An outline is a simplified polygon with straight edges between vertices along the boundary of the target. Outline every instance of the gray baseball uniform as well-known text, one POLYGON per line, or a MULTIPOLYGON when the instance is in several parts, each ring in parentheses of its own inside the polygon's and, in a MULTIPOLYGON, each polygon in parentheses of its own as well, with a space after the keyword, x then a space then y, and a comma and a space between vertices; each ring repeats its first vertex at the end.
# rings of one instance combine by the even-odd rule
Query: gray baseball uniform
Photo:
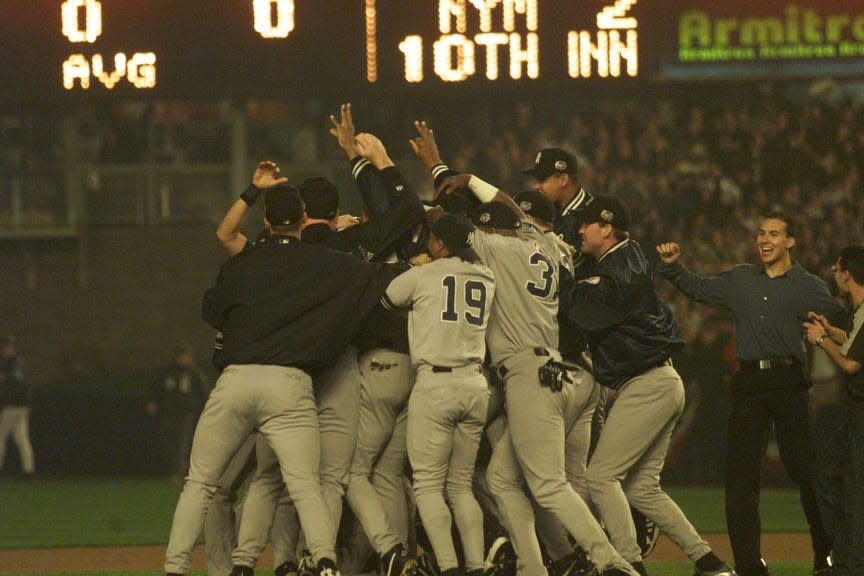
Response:
POLYGON ((233 568, 232 553, 237 545, 237 528, 242 507, 235 508, 238 493, 242 485, 254 471, 256 466, 255 449, 257 435, 253 433, 242 445, 232 458, 220 480, 220 484, 211 502, 206 515, 204 529, 206 545, 206 559, 207 571, 210 576, 229 576, 233 568))
POLYGON ((408 355, 396 351, 378 348, 367 352, 360 360, 361 384, 360 407, 357 442, 351 466, 347 497, 349 503, 374 549, 379 554, 384 554, 399 544, 408 547, 408 518, 407 497, 402 479, 407 461, 407 403, 415 378, 415 372, 408 355))
MULTIPOLYGON (((539 504, 553 513, 599 568, 616 567, 635 575, 633 570, 611 545, 587 505, 567 481, 565 459, 565 423, 566 395, 541 385, 538 374, 540 367, 551 359, 559 361, 557 312, 558 272, 562 252, 548 250, 549 242, 533 224, 524 221, 520 237, 476 233, 473 248, 496 275, 497 288, 487 341, 492 362, 504 380, 509 432, 494 447, 487 477, 518 557, 520 574, 545 575, 530 502, 522 489, 523 475, 533 496, 539 504)), ((584 406, 594 389, 590 378, 576 394, 580 399, 571 404, 584 406)))
POLYGON ((284 480, 306 522, 307 535, 316 558, 335 558, 334 531, 328 517, 319 513, 324 502, 318 480, 319 436, 311 378, 302 371, 289 367, 248 364, 230 366, 224 370, 209 398, 198 424, 193 442, 190 470, 175 512, 166 554, 165 571, 169 573, 186 574, 190 567, 192 549, 202 529, 206 509, 232 456, 248 437, 256 425, 281 460, 286 464, 281 467, 284 480))
POLYGON ((482 569, 484 557, 483 515, 472 491, 472 479, 478 447, 486 421, 489 393, 481 367, 486 347, 484 340, 495 290, 495 281, 491 270, 480 264, 470 264, 456 257, 446 257, 410 270, 393 280, 386 292, 386 303, 397 308, 409 308, 409 339, 412 364, 416 367, 417 376, 408 407, 407 441, 409 458, 414 472, 413 487, 418 509, 441 571, 459 567, 451 533, 454 515, 462 542, 467 570, 482 569), (445 489, 453 511, 452 516, 444 497, 445 489))
MULTIPOLYGON (((356 348, 349 347, 332 367, 315 380, 315 392, 320 440, 319 477, 331 524, 338 529, 342 511, 342 500, 357 430, 357 406, 359 398, 359 374, 356 348)), ((243 518, 238 535, 238 544, 232 556, 234 564, 254 567, 266 543, 278 501, 282 499, 281 509, 287 506, 290 496, 281 478, 279 463, 270 447, 260 441, 256 449, 258 453, 258 467, 248 489, 243 518)), ((274 550, 279 554, 274 559, 274 566, 295 559, 296 540, 290 539, 299 532, 299 526, 284 526, 281 530, 273 532, 274 550)), ((299 524, 299 518, 293 514, 285 518, 299 524)))

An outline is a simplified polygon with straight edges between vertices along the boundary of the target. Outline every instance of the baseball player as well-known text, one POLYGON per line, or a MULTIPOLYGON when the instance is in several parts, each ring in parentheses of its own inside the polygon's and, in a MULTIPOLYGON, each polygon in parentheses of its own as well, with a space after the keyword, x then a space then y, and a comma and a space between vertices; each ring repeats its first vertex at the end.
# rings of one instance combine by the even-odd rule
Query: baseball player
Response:
MULTIPOLYGON (((586 359, 584 338, 579 331, 566 342, 571 345, 563 347, 576 359, 565 357, 573 382, 566 384, 590 393, 585 403, 582 394, 564 394, 568 401, 565 405, 566 451, 566 465, 567 479, 583 499, 588 497, 585 481, 586 456, 590 445, 591 421, 597 401, 598 388, 588 372, 582 367, 591 364, 586 359)), ((593 565, 582 550, 574 550, 565 531, 553 514, 532 500, 537 517, 537 530, 552 561, 549 569, 556 573, 566 573, 593 570, 593 565)), ((529 213, 533 206, 538 213, 538 226, 544 233, 540 240, 549 254, 560 254, 560 263, 573 271, 572 257, 575 250, 553 232, 551 223, 556 220, 556 207, 537 189, 523 193, 525 207, 529 213)), ((426 145, 415 153, 434 175, 436 190, 441 187, 446 178, 458 174, 442 162, 432 131, 423 123, 416 123, 426 145)), ((506 574, 510 570, 512 547, 499 535, 491 544, 487 558, 487 572, 500 571, 506 574)), ((490 426, 486 433, 491 443, 496 441, 495 431, 499 426, 490 426)), ((443 199, 460 197, 455 193, 438 195, 438 203, 443 204, 443 199)), ((575 175, 575 159, 565 167, 558 166, 575 175)), ((564 221, 569 222, 578 215, 569 211, 564 221)), ((464 191, 473 198, 474 194, 466 188, 455 190, 464 191)), ((571 186, 564 187, 572 193, 567 202, 577 195, 570 190, 571 186)), ((579 193, 579 199, 587 198, 587 193, 579 193)), ((486 486, 485 478, 477 486, 486 486)), ((497 511, 492 510, 492 516, 498 518, 497 511)))
POLYGON ((0 356, 0 469, 2 469, 5 459, 8 438, 11 435, 18 449, 22 472, 27 475, 33 475, 35 471, 35 462, 33 450, 29 435, 29 427, 30 405, 32 401, 32 389, 25 376, 24 363, 19 354, 19 349, 15 336, 10 334, 3 337, 2 344, 2 356, 0 356))
MULTIPOLYGON (((346 153, 352 160, 353 170, 362 190, 369 190, 373 185, 358 175, 375 173, 382 182, 387 205, 382 208, 372 203, 374 216, 367 222, 338 231, 338 190, 324 178, 307 179, 300 187, 300 193, 307 202, 307 221, 302 233, 303 241, 328 247, 373 261, 390 252, 422 218, 422 208, 415 194, 388 156, 380 140, 367 133, 344 139, 344 131, 350 130, 353 136, 353 122, 348 104, 342 107, 342 121, 332 118, 336 134, 341 144, 347 142, 346 153)), ((342 498, 346 488, 357 435, 361 386, 357 350, 352 347, 325 373, 317 377, 315 386, 322 446, 320 476, 332 523, 338 527, 342 512, 342 498)), ((234 557, 235 565, 254 566, 265 544, 274 505, 281 492, 281 480, 274 455, 259 442, 259 470, 250 486, 244 510, 244 519, 234 557)), ((293 551, 297 543, 287 540, 298 531, 289 524, 283 524, 282 529, 273 531, 274 546, 281 554, 275 558, 277 576, 305 568, 303 559, 298 563, 293 551)), ((283 497, 279 509, 286 509, 287 500, 283 497)))
POLYGON ((456 215, 444 214, 432 225, 428 248, 433 262, 409 270, 391 282, 384 299, 385 306, 392 309, 408 309, 410 355, 417 374, 408 407, 407 439, 409 459, 413 470, 413 487, 419 513, 443 576, 455 576, 459 565, 451 533, 454 516, 463 546, 466 573, 473 576, 483 573, 483 516, 472 491, 472 479, 477 452, 486 419, 489 393, 481 367, 486 350, 484 340, 495 292, 493 273, 480 263, 476 253, 470 247, 473 229, 470 223, 456 215), (445 492, 453 511, 452 515, 444 496, 445 492))
MULTIPOLYGON (((557 209, 557 214, 554 219, 554 231, 565 243, 573 247, 576 258, 576 268, 569 270, 577 280, 585 275, 583 271, 590 262, 590 258, 582 258, 580 251, 582 239, 580 232, 583 221, 582 208, 592 199, 592 195, 579 184, 577 158, 567 151, 559 148, 544 148, 536 154, 534 165, 520 172, 534 178, 534 188, 552 201, 557 209)), ((560 351, 567 364, 577 364, 592 372, 590 357, 586 353, 587 343, 583 330, 569 321, 565 313, 559 316, 560 340, 560 351)), ((660 533, 655 524, 634 508, 632 513, 643 558, 647 557, 654 548, 660 533)), ((590 457, 604 422, 607 401, 611 401, 603 388, 594 409, 588 456, 590 457)))
MULTIPOLYGON (((212 576, 228 576, 233 570, 232 554, 237 545, 237 538, 239 510, 234 510, 241 487, 256 469, 257 463, 255 447, 257 435, 253 433, 233 456, 222 477, 208 509, 204 525, 207 572, 212 576)), ((263 161, 258 164, 252 175, 249 186, 231 206, 217 227, 217 237, 225 250, 231 256, 254 246, 255 242, 248 239, 240 232, 242 223, 249 208, 253 206, 265 189, 286 182, 286 178, 279 178, 279 168, 273 161, 263 161)), ((212 360, 213 365, 219 373, 230 364, 230 359, 225 356, 223 335, 219 331, 215 339, 212 360)), ((294 553, 280 550, 281 539, 274 542, 274 555, 277 559, 294 553)), ((281 508, 274 522, 284 523, 283 516, 289 511, 281 508)), ((257 241, 265 242, 270 234, 265 228, 259 235, 257 241)))
MULTIPOLYGON (((525 219, 523 231, 517 232, 523 213, 508 196, 475 176, 464 174, 448 178, 442 187, 442 192, 467 186, 483 203, 478 211, 477 224, 484 230, 494 233, 477 232, 474 244, 481 258, 495 272, 498 287, 487 339, 492 365, 504 381, 508 434, 504 434, 495 445, 487 474, 488 481, 518 557, 518 574, 545 576, 546 572, 537 539, 531 505, 522 487, 524 480, 539 505, 551 511, 602 573, 609 575, 637 574, 613 548, 585 503, 567 481, 565 473, 565 429, 564 414, 567 400, 562 393, 566 372, 557 349, 558 272, 561 258, 560 249, 545 251, 540 246, 547 243, 542 232, 525 219)), ((577 392, 583 396, 576 404, 585 405, 593 390, 593 381, 577 392)))
MULTIPOLYGON (((222 373, 204 408, 194 437, 189 472, 174 515, 165 561, 166 574, 186 574, 190 568, 191 552, 203 526, 205 511, 231 458, 255 427, 260 431, 279 458, 283 479, 296 505, 318 570, 324 576, 337 575, 335 563, 335 530, 327 514, 321 513, 325 505, 318 479, 319 441, 315 402, 309 373, 316 373, 340 356, 368 312, 379 301, 385 279, 377 266, 363 263, 349 256, 299 242, 300 227, 305 217, 303 204, 294 188, 278 186, 268 189, 265 198, 265 224, 272 233, 265 243, 231 257, 221 268, 216 284, 205 293, 201 311, 204 319, 224 335, 224 353, 231 363, 222 373)), ((247 567, 236 574, 252 574, 253 570, 247 567)))
MULTIPOLYGON (((592 425, 600 391, 590 371, 583 366, 591 366, 586 354, 576 359, 570 359, 562 354, 562 361, 568 368, 568 375, 573 382, 565 382, 563 392, 565 399, 564 413, 565 433, 565 471, 567 480, 581 498, 590 505, 590 497, 585 476, 592 433, 592 425)), ((574 269, 573 258, 575 250, 554 232, 554 223, 556 216, 556 206, 539 190, 531 189, 518 193, 513 199, 529 221, 537 227, 543 235, 537 239, 545 253, 560 255, 559 264, 571 273, 574 269)), ((552 561, 548 568, 553 574, 576 574, 592 569, 583 550, 574 550, 560 522, 544 508, 535 506, 535 512, 540 540, 552 561)))
POLYGON ((570 321, 586 329, 596 378, 601 385, 615 391, 615 398, 586 471, 592 501, 613 545, 642 575, 646 574, 630 510, 630 503, 648 517, 695 562, 697 576, 728 576, 735 573, 714 554, 676 505, 660 487, 659 479, 672 432, 684 406, 684 388, 680 377, 671 364, 670 356, 683 345, 672 313, 655 292, 652 270, 638 244, 629 238, 630 215, 626 205, 615 196, 599 196, 584 204, 581 251, 594 259, 589 276, 579 281, 565 277, 560 288, 562 310, 570 321))

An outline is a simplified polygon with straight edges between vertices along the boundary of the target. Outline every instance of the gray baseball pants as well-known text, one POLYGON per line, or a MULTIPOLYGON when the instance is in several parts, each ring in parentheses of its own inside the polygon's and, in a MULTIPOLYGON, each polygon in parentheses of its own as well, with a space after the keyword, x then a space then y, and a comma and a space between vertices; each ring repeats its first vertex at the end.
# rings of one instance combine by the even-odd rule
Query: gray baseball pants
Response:
POLYGON ((175 511, 166 553, 165 572, 185 574, 190 569, 192 550, 202 530, 207 509, 233 456, 254 429, 258 430, 272 448, 279 461, 283 480, 292 496, 306 530, 309 546, 315 560, 327 557, 335 560, 335 530, 327 515, 319 514, 325 504, 318 479, 319 457, 319 432, 311 378, 302 371, 290 367, 255 365, 230 365, 223 371, 204 408, 193 441, 189 473, 175 511))
POLYGON ((676 370, 670 364, 651 369, 627 382, 618 390, 612 407, 607 414, 605 423, 587 471, 587 478, 592 500, 614 546, 628 561, 637 562, 642 560, 630 509, 630 504, 651 520, 692 560, 696 560, 711 550, 707 543, 702 539, 677 505, 660 487, 660 476, 673 430, 684 408, 685 396, 682 380, 676 370))
MULTIPOLYGON (((593 377, 582 371, 580 386, 568 387, 557 393, 539 384, 538 369, 549 360, 550 356, 538 356, 532 349, 509 357, 500 367, 505 369, 505 390, 509 434, 504 434, 494 448, 488 472, 489 483, 520 562, 521 573, 542 576, 546 574, 536 536, 533 510, 523 488, 523 477, 536 502, 553 514, 601 572, 608 567, 617 567, 635 576, 638 575, 612 546, 588 506, 568 481, 565 451, 566 418, 577 421, 595 392, 593 377), (572 400, 572 414, 568 414, 568 402, 572 400)), ((558 352, 548 351, 556 360, 558 352)), ((586 455, 588 446, 586 441, 584 448, 586 455)))
POLYGON ((402 477, 408 461, 407 448, 407 403, 416 377, 408 355, 385 349, 377 349, 366 353, 361 359, 359 365, 361 381, 358 435, 351 465, 347 496, 347 500, 377 554, 383 554, 398 544, 408 547, 408 501, 402 477))
POLYGON ((465 557, 465 570, 482 569, 484 564, 483 514, 473 494, 472 480, 477 454, 487 415, 489 393, 486 380, 478 365, 454 368, 448 373, 434 373, 431 366, 424 365, 418 369, 416 382, 409 401, 407 432, 408 452, 413 471, 413 489, 419 513, 433 548, 440 570, 459 567, 451 532, 454 517, 461 538, 465 557), (447 500, 453 506, 452 515, 447 500))
MULTIPOLYGON (((316 512, 320 516, 324 510, 334 530, 334 539, 330 546, 335 547, 335 537, 341 518, 343 497, 356 438, 359 395, 359 374, 356 349, 350 347, 329 370, 317 379, 315 389, 316 409, 319 437, 315 446, 320 446, 318 475, 326 507, 316 512)), ((254 567, 266 543, 269 533, 273 541, 274 553, 274 565, 297 560, 295 552, 301 527, 304 534, 309 534, 298 505, 295 515, 290 501, 294 499, 290 489, 285 492, 274 448, 269 443, 259 441, 257 448, 258 468, 250 484, 244 506, 244 512, 238 536, 238 545, 233 554, 234 565, 254 567), (276 517, 279 521, 271 532, 277 507, 276 517)), ((308 548, 317 562, 309 541, 302 548, 308 548)))

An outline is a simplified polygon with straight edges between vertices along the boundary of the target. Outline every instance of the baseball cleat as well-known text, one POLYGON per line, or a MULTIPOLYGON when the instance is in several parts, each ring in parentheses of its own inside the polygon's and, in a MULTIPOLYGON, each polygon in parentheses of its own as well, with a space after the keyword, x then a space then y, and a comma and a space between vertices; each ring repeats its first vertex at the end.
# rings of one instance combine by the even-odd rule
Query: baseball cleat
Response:
POLYGON ((814 562, 813 576, 833 576, 834 572, 833 560, 829 555, 828 557, 822 558, 817 557, 814 562))
POLYGON ((696 568, 694 576, 736 576, 735 571, 726 563, 720 559, 712 552, 709 552, 696 561, 696 568))
POLYGON ((587 554, 579 547, 574 553, 552 562, 548 569, 549 576, 592 576, 598 574, 595 565, 587 558, 587 554))
POLYGON ((294 562, 286 561, 275 568, 274 572, 274 576, 298 576, 298 567, 294 562))
POLYGON ((417 562, 406 554, 401 545, 397 545, 381 556, 379 572, 380 576, 411 576, 416 572, 417 566, 417 562))
POLYGON ((640 548, 641 555, 643 559, 647 558, 654 549, 658 540, 661 532, 654 522, 636 509, 631 507, 631 513, 636 531, 637 537, 637 542, 640 548))
POLYGON ((726 565, 722 569, 713 571, 705 571, 697 569, 694 574, 694 576, 736 576, 736 572, 732 568, 726 565))
POLYGON ((419 555, 415 562, 415 567, 414 565, 415 573, 419 576, 439 576, 439 570, 433 553, 426 551, 419 555))
POLYGON ((298 564, 297 576, 318 576, 318 571, 310 552, 307 550, 302 550, 298 564))
POLYGON ((317 563, 316 573, 320 576, 341 576, 340 572, 337 568, 335 562, 331 559, 327 558, 323 558, 317 563))
POLYGON ((515 576, 516 572, 516 556, 509 538, 503 535, 496 538, 491 545, 485 559, 483 572, 484 576, 515 576))

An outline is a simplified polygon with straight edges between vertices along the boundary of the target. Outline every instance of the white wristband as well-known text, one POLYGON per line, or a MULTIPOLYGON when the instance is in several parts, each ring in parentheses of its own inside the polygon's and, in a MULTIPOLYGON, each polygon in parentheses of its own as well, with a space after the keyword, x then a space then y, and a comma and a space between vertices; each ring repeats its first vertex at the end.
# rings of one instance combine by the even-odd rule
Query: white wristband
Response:
POLYGON ((498 192, 498 188, 471 174, 467 186, 482 203, 492 202, 498 192))

